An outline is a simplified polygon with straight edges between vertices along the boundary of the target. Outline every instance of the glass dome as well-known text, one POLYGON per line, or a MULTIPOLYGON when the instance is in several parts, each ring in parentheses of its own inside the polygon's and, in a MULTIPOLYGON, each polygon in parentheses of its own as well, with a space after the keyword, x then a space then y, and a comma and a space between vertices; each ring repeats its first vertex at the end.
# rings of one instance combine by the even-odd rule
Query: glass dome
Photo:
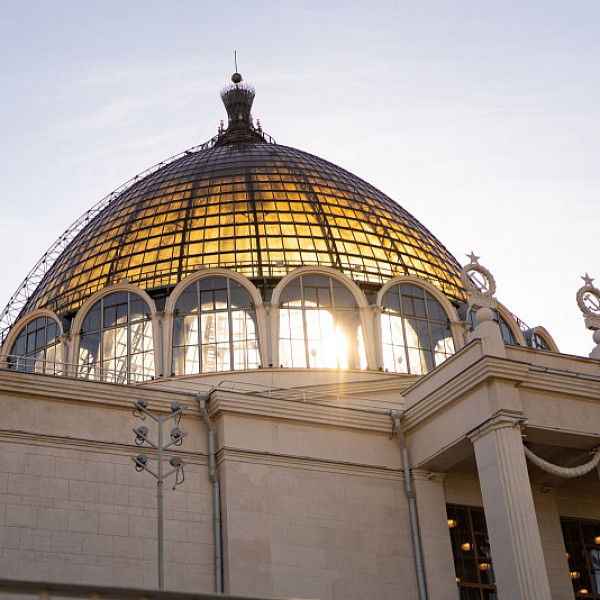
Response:
POLYGON ((20 314, 39 308, 48 308, 64 314, 78 309, 95 291, 125 280, 146 290, 169 289, 201 267, 225 267, 251 278, 260 287, 270 286, 293 269, 303 266, 325 266, 341 271, 360 284, 380 285, 396 275, 412 275, 427 279, 451 299, 465 299, 457 261, 425 227, 394 201, 355 175, 327 161, 296 149, 275 143, 251 122, 250 109, 254 95, 252 87, 236 83, 221 93, 229 114, 229 126, 209 143, 187 153, 136 182, 116 196, 75 235, 30 295, 20 314))

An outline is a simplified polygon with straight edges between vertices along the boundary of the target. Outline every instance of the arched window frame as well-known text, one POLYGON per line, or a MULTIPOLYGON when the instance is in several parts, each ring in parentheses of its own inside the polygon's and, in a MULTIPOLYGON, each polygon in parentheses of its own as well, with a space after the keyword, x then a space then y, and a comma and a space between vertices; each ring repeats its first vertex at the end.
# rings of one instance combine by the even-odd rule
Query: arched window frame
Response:
POLYGON ((356 303, 359 316, 359 322, 362 329, 367 369, 373 369, 376 361, 374 350, 374 335, 372 314, 372 308, 367 303, 364 293, 353 280, 336 270, 328 267, 315 267, 307 266, 297 268, 284 276, 273 291, 271 306, 272 354, 276 365, 280 364, 279 348, 280 344, 280 312, 281 296, 288 285, 298 278, 304 275, 315 275, 329 277, 340 283, 350 292, 356 303))
MULTIPOLYGON (((497 306, 495 310, 502 319, 508 328, 517 346, 527 346, 524 334, 521 330, 514 316, 504 305, 497 301, 496 300, 497 306)), ((467 327, 471 327, 470 313, 473 311, 476 312, 477 308, 471 307, 468 311, 466 317, 467 327)), ((507 343, 503 335, 503 340, 507 343)))
POLYGON ((537 326, 525 332, 524 334, 528 347, 533 349, 549 351, 554 352, 559 352, 558 346, 556 344, 553 338, 545 328, 541 326, 537 326), (535 336, 539 336, 546 344, 549 348, 540 349, 532 345, 532 340, 535 336))
POLYGON ((378 293, 376 302, 377 310, 377 315, 375 321, 375 330, 377 334, 377 341, 378 363, 380 369, 384 368, 383 340, 382 333, 382 321, 381 317, 382 309, 382 302, 384 297, 393 287, 405 284, 410 284, 420 288, 431 295, 441 306, 448 319, 448 323, 454 346, 454 353, 464 346, 464 339, 462 333, 462 325, 455 308, 448 299, 441 291, 428 281, 415 276, 408 275, 395 277, 384 284, 378 293))
POLYGON ((520 328, 514 316, 502 303, 498 302, 497 305, 497 309, 500 316, 502 317, 512 333, 514 338, 518 345, 527 346, 523 332, 520 328))
MULTIPOLYGON (((36 309, 21 318, 11 329, 2 346, 2 351, 0 355, 0 366, 7 368, 11 368, 12 362, 12 353, 14 345, 25 328, 39 318, 44 318, 51 319, 56 323, 58 335, 56 337, 56 344, 46 344, 37 350, 44 350, 44 355, 49 347, 56 346, 57 352, 57 360, 49 362, 45 356, 43 361, 44 365, 42 371, 35 370, 32 372, 42 372, 48 374, 64 374, 65 360, 67 357, 66 346, 64 343, 64 333, 62 324, 58 316, 52 311, 48 309, 36 309)), ((26 370, 20 369, 17 366, 16 370, 26 370)))
POLYGON ((174 375, 172 371, 173 363, 173 354, 175 311, 180 298, 190 286, 204 279, 217 278, 227 278, 238 283, 246 289, 250 295, 253 303, 257 322, 257 328, 256 333, 258 342, 260 366, 267 364, 268 355, 266 310, 259 292, 252 282, 242 275, 234 271, 223 268, 208 268, 202 269, 179 282, 168 298, 165 307, 164 329, 165 333, 164 356, 164 362, 170 375, 174 375))
MULTIPOLYGON (((85 319, 89 312, 103 299, 113 294, 121 292, 128 292, 137 296, 144 302, 148 310, 147 314, 152 327, 152 335, 154 366, 154 373, 152 373, 151 378, 158 376, 160 369, 160 334, 159 330, 160 325, 154 302, 150 296, 143 290, 131 284, 121 283, 106 287, 96 292, 85 301, 75 317, 72 326, 72 340, 70 361, 73 367, 73 376, 82 376, 79 358, 82 335, 81 331, 85 319)), ((136 383, 144 380, 129 377, 129 372, 126 380, 117 383, 136 383)), ((105 377, 92 379, 105 382, 105 377)), ((127 326, 131 325, 128 320, 127 326)))

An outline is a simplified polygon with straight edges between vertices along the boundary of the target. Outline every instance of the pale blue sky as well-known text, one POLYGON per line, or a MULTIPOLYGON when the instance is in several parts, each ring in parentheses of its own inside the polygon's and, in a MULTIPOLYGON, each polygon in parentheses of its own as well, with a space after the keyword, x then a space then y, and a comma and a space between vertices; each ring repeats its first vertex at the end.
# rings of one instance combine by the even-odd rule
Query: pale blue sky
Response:
POLYGON ((531 326, 542 324, 552 333, 562 351, 587 355, 593 345, 574 300, 585 270, 600 281, 596 226, 600 221, 600 1, 522 1, 266 2, 0 0, 0 172, 3 183, 0 193, 0 306, 4 305, 38 258, 76 218, 124 181, 157 162, 213 136, 224 113, 218 93, 233 71, 233 49, 238 51, 240 72, 257 88, 254 114, 276 141, 311 152, 353 171, 395 199, 427 226, 462 263, 472 248, 497 279, 499 300, 531 326))

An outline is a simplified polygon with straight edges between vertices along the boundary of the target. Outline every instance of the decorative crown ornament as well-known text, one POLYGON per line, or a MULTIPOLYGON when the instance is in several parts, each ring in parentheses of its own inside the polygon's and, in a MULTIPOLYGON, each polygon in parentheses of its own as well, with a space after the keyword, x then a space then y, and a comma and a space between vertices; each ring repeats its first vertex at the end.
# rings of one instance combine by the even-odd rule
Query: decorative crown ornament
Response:
POLYGON ((470 262, 461 268, 461 280, 468 293, 468 298, 469 306, 484 307, 493 309, 497 308, 497 303, 494 297, 496 289, 496 284, 494 278, 489 270, 483 266, 479 264, 479 257, 472 252, 466 255, 470 262))
POLYGON ((590 358, 600 359, 600 291, 593 284, 594 279, 586 273, 582 278, 585 284, 576 292, 576 301, 584 317, 585 326, 589 329, 593 331, 593 340, 596 345, 590 354, 590 358))
POLYGON ((584 281, 584 285, 576 292, 576 300, 578 305, 586 320, 586 327, 593 329, 600 329, 600 292, 593 284, 594 279, 587 274, 581 277, 584 281))

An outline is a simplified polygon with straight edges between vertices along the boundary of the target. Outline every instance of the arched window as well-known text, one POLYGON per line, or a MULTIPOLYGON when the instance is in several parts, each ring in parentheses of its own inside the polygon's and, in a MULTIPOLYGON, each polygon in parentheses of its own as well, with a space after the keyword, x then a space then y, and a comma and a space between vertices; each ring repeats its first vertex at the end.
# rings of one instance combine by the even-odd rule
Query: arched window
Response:
POLYGON ((412 284, 406 283, 392 286, 383 296, 381 306, 381 320, 384 369, 393 372, 420 374, 427 373, 454 353, 454 345, 449 325, 449 319, 441 305, 433 296, 422 288, 412 284))
POLYGON ((21 331, 11 348, 7 362, 10 368, 22 371, 55 374, 61 371, 60 360, 61 362, 59 337, 60 331, 57 322, 49 317, 39 317, 26 325, 21 331))
POLYGON ((173 340, 173 374, 178 375, 244 369, 257 368, 260 364, 255 311, 251 295, 243 285, 233 279, 225 277, 211 277, 198 280, 189 286, 178 299, 175 308, 173 340))
POLYGON ((289 283, 282 292, 280 299, 280 317, 279 352, 280 362, 284 367, 358 369, 366 369, 366 357, 358 307, 354 296, 342 283, 328 276, 322 275, 302 275, 289 283))
POLYGON ((152 325, 147 304, 140 296, 127 291, 111 293, 98 301, 86 315, 82 323, 79 353, 78 373, 80 377, 118 383, 127 383, 152 379, 155 373, 152 325))
MULTIPOLYGON (((495 322, 499 325, 502 338, 505 344, 510 345, 519 345, 518 341, 515 338, 510 327, 504 318, 499 313, 497 310, 493 310, 494 315, 493 320, 495 322)), ((476 317, 476 309, 470 309, 468 318, 473 330, 479 323, 476 317)))
POLYGON ((539 350, 548 351, 552 351, 552 347, 545 337, 533 329, 531 329, 525 332, 525 336, 527 344, 530 347, 539 350))

